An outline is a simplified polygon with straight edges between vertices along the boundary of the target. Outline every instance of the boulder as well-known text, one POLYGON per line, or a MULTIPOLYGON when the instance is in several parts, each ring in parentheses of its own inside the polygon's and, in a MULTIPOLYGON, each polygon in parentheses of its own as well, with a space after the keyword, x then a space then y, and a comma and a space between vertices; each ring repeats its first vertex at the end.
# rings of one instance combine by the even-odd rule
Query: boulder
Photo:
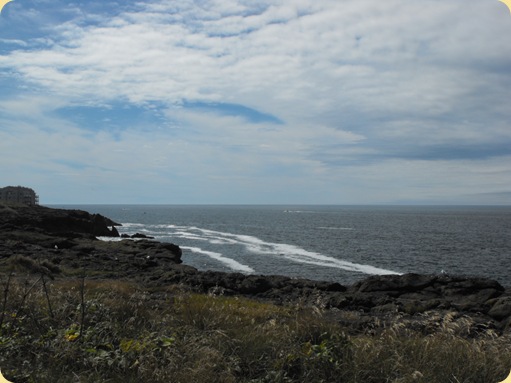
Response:
POLYGON ((239 291, 245 294, 255 295, 263 293, 271 289, 272 285, 269 279, 262 276, 246 276, 241 282, 239 287, 239 291))
POLYGON ((398 275, 387 275, 371 276, 361 281, 356 283, 352 286, 351 291, 364 292, 364 293, 377 292, 389 292, 393 291, 403 293, 414 292, 425 288, 432 285, 436 281, 437 277, 432 275, 427 275, 413 274, 398 275))
POLYGON ((503 296, 492 301, 493 305, 489 311, 488 310, 488 315, 493 318, 499 321, 511 317, 511 296, 503 296))
POLYGON ((124 238, 141 239, 154 239, 154 237, 139 233, 136 233, 130 236, 128 235, 122 235, 126 237, 124 238))

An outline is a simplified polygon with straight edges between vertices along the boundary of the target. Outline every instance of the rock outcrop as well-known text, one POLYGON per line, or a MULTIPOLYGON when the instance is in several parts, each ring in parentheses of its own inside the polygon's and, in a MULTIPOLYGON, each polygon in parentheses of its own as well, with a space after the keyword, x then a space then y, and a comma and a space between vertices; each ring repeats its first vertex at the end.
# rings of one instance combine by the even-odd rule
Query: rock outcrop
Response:
POLYGON ((119 224, 99 214, 91 214, 85 211, 77 210, 53 209, 38 205, 34 206, 9 206, 4 204, 0 204, 0 230, 5 231, 16 229, 17 230, 45 232, 49 234, 72 235, 85 235, 96 236, 119 237, 119 233, 115 228, 119 224))
POLYGON ((243 275, 238 273, 200 272, 190 267, 171 268, 155 279, 158 284, 170 284, 181 283, 201 292, 230 295, 242 294, 281 303, 293 303, 300 302, 313 305, 318 304, 326 309, 354 311, 362 315, 382 318, 396 315, 421 316, 433 311, 456 312, 462 315, 474 317, 494 328, 504 329, 509 327, 511 318, 511 295, 497 282, 489 279, 442 275, 423 275, 415 274, 372 276, 351 286, 344 286, 336 283, 296 279, 280 276, 243 275))
POLYGON ((141 270, 154 270, 181 263, 181 250, 178 246, 168 243, 161 243, 145 239, 136 241, 117 239, 119 234, 115 227, 119 224, 101 215, 78 210, 53 209, 41 206, 14 206, 0 205, 0 267, 7 264, 13 256, 26 256, 37 262, 50 261, 64 274, 76 274, 77 269, 86 275, 109 278, 129 278, 138 275, 141 270), (95 238, 100 236, 115 239, 111 241, 101 241, 95 238))

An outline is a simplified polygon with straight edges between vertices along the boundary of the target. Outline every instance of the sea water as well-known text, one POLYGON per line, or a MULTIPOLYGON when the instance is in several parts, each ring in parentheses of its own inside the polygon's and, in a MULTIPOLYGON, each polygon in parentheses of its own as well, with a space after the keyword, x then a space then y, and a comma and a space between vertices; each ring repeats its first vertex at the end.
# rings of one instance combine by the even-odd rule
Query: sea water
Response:
POLYGON ((350 284, 369 275, 398 274, 410 272, 476 276, 493 278, 506 286, 511 286, 511 207, 451 206, 212 206, 137 205, 83 205, 79 206, 58 206, 66 208, 77 208, 104 215, 123 225, 118 228, 120 233, 133 234, 137 232, 152 236, 159 241, 176 243, 183 251, 183 262, 199 269, 253 274, 282 275, 350 284))

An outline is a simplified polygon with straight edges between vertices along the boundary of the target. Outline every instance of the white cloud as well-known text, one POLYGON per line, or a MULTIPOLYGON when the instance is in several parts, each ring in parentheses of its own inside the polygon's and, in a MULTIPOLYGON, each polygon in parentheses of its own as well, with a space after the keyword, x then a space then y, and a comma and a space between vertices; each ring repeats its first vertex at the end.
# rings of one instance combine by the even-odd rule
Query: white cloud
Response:
POLYGON ((221 197, 221 190, 232 188, 242 203, 242 193, 255 199, 261 184, 273 182, 275 199, 285 203, 286 183, 294 185, 294 201, 303 196, 306 202, 381 202, 421 195, 419 200, 458 193, 471 186, 481 193, 510 190, 511 186, 494 173, 487 175, 472 170, 504 164, 507 154, 501 145, 511 142, 508 101, 510 85, 509 15, 502 15, 499 6, 482 0, 472 2, 427 0, 419 2, 398 0, 382 2, 373 0, 321 1, 302 0, 253 2, 230 0, 203 1, 179 1, 138 2, 112 16, 86 13, 77 8, 68 13, 76 15, 39 41, 12 39, 17 49, 0 54, 0 68, 17 76, 17 95, 0 93, 2 114, 0 132, 5 157, 9 153, 11 161, 69 177, 77 186, 96 179, 132 187, 135 181, 154 184, 152 191, 172 177, 180 180, 183 198, 190 189, 213 185, 207 190, 221 197), (157 102, 166 110, 167 126, 128 127, 120 131, 83 131, 85 127, 57 116, 56 110, 67 105, 103 105, 121 100, 140 105, 157 102), (251 122, 240 116, 230 116, 187 108, 185 101, 212 102, 242 105, 270 115, 284 123, 251 122), (415 176, 423 171, 442 182, 423 184, 415 176), (316 185, 316 193, 303 191, 309 182, 316 185), (456 152, 448 162, 445 151, 456 152), (339 188, 350 192, 335 194, 339 188), (455 178, 460 186, 450 186, 455 178), (23 158, 18 147, 28 154, 23 158))

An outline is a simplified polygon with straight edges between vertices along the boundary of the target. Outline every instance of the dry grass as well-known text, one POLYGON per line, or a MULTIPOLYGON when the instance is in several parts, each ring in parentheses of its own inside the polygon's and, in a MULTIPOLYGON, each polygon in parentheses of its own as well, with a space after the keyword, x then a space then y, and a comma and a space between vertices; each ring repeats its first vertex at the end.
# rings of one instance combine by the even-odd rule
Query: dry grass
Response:
POLYGON ((4 275, 0 289, 0 367, 7 378, 17 383, 28 382, 156 382, 210 382, 235 383, 291 382, 396 383, 420 382, 429 383, 495 383, 504 379, 511 367, 510 336, 497 336, 490 331, 484 331, 476 337, 467 336, 473 323, 467 318, 457 318, 453 315, 424 317, 424 322, 435 321, 439 330, 427 336, 402 324, 397 324, 377 332, 349 334, 348 329, 326 318, 321 305, 311 308, 302 306, 284 307, 237 297, 199 295, 173 288, 150 291, 130 282, 118 281, 90 281, 85 279, 48 281, 41 278, 41 270, 35 268, 36 274, 19 277, 4 275))

